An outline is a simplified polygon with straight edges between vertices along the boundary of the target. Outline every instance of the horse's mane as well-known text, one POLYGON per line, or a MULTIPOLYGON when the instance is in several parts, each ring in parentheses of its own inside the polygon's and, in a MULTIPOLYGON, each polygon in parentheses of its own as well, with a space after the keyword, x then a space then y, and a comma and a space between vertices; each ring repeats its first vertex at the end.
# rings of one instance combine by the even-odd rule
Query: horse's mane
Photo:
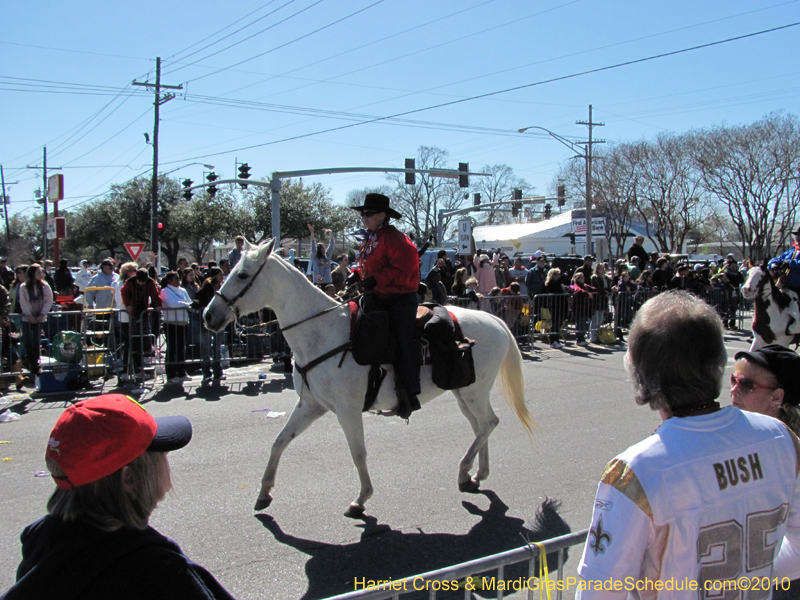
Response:
POLYGON ((308 279, 304 273, 284 259, 273 252, 267 259, 267 261, 273 260, 289 273, 292 277, 296 277, 302 279, 309 289, 308 293, 316 293, 328 300, 331 301, 332 305, 336 303, 336 300, 327 295, 324 291, 310 281, 308 279))

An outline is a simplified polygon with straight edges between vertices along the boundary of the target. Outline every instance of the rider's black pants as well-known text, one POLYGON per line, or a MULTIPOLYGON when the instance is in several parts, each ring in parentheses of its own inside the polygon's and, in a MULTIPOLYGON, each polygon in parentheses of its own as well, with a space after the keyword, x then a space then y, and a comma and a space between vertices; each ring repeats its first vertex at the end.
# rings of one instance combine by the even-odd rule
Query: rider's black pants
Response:
POLYGON ((386 298, 380 299, 373 297, 373 306, 378 309, 388 311, 389 325, 397 337, 400 356, 396 365, 396 383, 402 386, 411 394, 416 395, 420 393, 419 363, 413 340, 414 329, 418 304, 418 295, 416 291, 408 293, 392 295, 386 298))

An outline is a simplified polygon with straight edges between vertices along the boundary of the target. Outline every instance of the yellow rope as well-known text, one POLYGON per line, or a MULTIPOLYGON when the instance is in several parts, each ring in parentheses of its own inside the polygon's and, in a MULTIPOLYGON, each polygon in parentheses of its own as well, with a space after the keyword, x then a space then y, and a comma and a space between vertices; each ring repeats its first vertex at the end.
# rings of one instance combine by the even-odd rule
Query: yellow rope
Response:
POLYGON ((540 597, 542 597, 541 590, 546 589, 548 600, 551 600, 551 596, 549 584, 549 571, 547 563, 547 556, 545 548, 543 544, 539 542, 533 542, 539 549, 539 567, 540 597))

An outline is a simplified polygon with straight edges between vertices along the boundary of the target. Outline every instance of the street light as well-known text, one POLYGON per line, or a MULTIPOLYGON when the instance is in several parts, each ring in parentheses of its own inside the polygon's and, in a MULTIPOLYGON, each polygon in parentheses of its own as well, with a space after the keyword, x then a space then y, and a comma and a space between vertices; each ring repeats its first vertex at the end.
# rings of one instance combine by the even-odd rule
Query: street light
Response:
POLYGON ((196 162, 192 162, 174 169, 165 173, 162 173, 162 175, 167 175, 177 171, 193 165, 201 165, 210 170, 214 169, 213 165, 196 162))
POLYGON ((592 128, 596 125, 604 125, 601 123, 594 123, 592 120, 592 107, 590 104, 589 109, 589 122, 578 121, 577 123, 588 125, 589 129, 589 138, 587 142, 573 142, 541 126, 529 126, 518 129, 518 133, 524 133, 530 129, 538 129, 547 133, 552 137, 575 152, 577 157, 585 159, 586 163, 586 253, 591 255, 592 245, 592 145, 595 143, 603 143, 604 140, 592 140, 592 128))

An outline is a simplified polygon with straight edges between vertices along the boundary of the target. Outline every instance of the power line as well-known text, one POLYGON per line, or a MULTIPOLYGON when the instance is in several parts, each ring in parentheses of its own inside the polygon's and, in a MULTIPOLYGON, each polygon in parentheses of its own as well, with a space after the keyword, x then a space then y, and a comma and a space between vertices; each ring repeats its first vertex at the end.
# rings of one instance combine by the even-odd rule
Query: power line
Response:
MULTIPOLYGON (((381 118, 373 115, 361 114, 338 111, 263 103, 253 101, 237 100, 204 96, 192 96, 185 101, 229 107, 299 115, 361 121, 371 119, 381 118)), ((433 129, 463 131, 518 136, 517 131, 440 122, 420 121, 404 119, 390 119, 391 124, 400 124, 433 129)))
POLYGON ((173 161, 168 161, 163 164, 170 164, 187 160, 197 160, 214 156, 258 148, 332 132, 400 117, 408 115, 485 98, 555 82, 562 81, 586 75, 610 70, 702 49, 770 33, 798 26, 800 22, 795 22, 789 24, 699 45, 640 58, 557 77, 464 98, 381 117, 370 119, 355 123, 290 137, 263 143, 216 153, 196 156, 173 161))
MULTIPOLYGON (((63 146, 71 138, 67 138, 58 148, 56 152, 52 153, 52 157, 61 154, 76 144, 87 136, 110 117, 129 100, 132 94, 130 94, 113 109, 80 136, 64 147, 63 146)), ((77 130, 71 137, 75 136, 83 129, 104 110, 120 97, 123 92, 121 92, 107 104, 90 119, 82 128, 77 130)))
POLYGON ((79 156, 63 164, 66 166, 84 157, 93 152, 114 139, 120 134, 124 131, 132 126, 143 117, 150 112, 149 108, 121 129, 105 140, 90 150, 85 152, 79 156))
MULTIPOLYGON (((497 0, 487 0, 476 5, 465 8, 461 8, 454 12, 390 35, 372 41, 339 53, 315 61, 279 74, 271 76, 254 84, 250 84, 244 87, 249 87, 270 81, 310 67, 363 49, 409 33, 427 26, 453 17, 462 15, 467 12, 496 1, 497 0)), ((330 80, 311 80, 317 83, 324 83, 330 81, 330 80)), ((238 91, 246 88, 242 87, 232 91, 238 91)))
MULTIPOLYGON (((572 1, 531 14, 465 35, 402 55, 398 56, 376 63, 340 74, 322 81, 304 85, 286 90, 267 96, 268 97, 293 92, 309 87, 318 83, 328 83, 336 79, 352 75, 370 69, 427 52, 439 48, 452 44, 511 25, 517 24, 522 21, 539 16, 548 12, 554 11, 582 1, 583 0, 572 0, 572 1)), ((414 92, 406 95, 412 95, 418 92, 414 92)))
MULTIPOLYGON (((175 59, 173 62, 178 64, 191 56, 200 52, 242 31, 247 28, 252 26, 283 8, 296 0, 290 0, 287 3, 240 28, 213 42, 179 59, 175 59)), ((170 60, 189 49, 204 42, 229 28, 275 2, 276 0, 271 1, 205 38, 181 51, 180 51, 164 60, 170 60)), ((188 64, 180 67, 181 69, 191 65, 188 64)), ((196 61, 189 64, 194 64, 198 61, 196 61)), ((180 69, 175 69, 174 72, 180 69)))
MULTIPOLYGON (((209 77, 251 61, 288 46, 304 39, 340 23, 370 9, 386 0, 378 0, 368 6, 364 7, 330 23, 271 49, 246 59, 224 68, 219 69, 208 74, 197 77, 188 81, 188 83, 209 77)), ((318 1, 297 14, 319 4, 325 0, 318 0, 318 1)))
MULTIPOLYGON (((171 75, 178 71, 203 61, 248 40, 249 40, 270 30, 286 22, 323 2, 325 0, 316 0, 318 1, 294 13, 243 39, 217 51, 211 54, 167 72, 165 75, 171 75)), ((275 10, 264 16, 270 16, 291 3, 295 0, 290 0, 275 10)), ((220 70, 226 70, 226 68, 220 70)))
POLYGON ((40 49, 83 54, 108 57, 113 58, 118 58, 138 60, 146 60, 144 57, 138 57, 103 53, 70 49, 44 46, 2 41, 0 44, 31 48, 40 49))
MULTIPOLYGON (((556 61, 574 57, 653 38, 668 35, 689 29, 700 27, 774 8, 796 3, 800 0, 790 0, 786 2, 711 20, 682 27, 588 49, 547 59, 496 71, 439 85, 419 91, 412 92, 377 102, 360 106, 355 108, 362 108, 376 104, 401 99, 406 97, 423 93, 427 93, 444 88, 471 82, 536 66, 556 61)), ((280 93, 286 93, 310 86, 306 85, 280 93)), ((335 76, 337 78, 354 73, 354 71, 335 76)), ((379 66, 385 63, 379 63, 372 66, 379 66)))

